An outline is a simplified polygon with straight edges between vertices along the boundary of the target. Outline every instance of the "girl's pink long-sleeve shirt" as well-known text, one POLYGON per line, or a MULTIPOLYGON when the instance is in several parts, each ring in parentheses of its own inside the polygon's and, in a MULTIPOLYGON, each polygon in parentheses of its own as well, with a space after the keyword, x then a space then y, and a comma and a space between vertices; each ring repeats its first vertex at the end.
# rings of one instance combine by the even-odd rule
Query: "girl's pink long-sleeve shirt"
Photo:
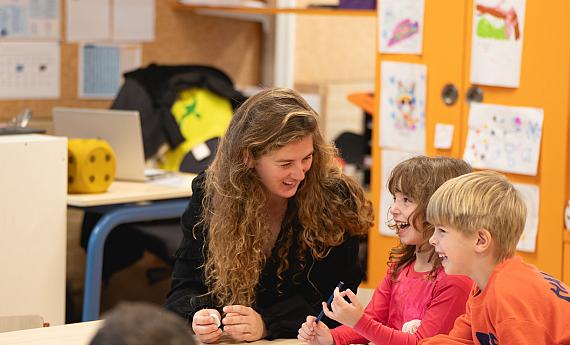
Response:
POLYGON ((421 339, 443 333, 447 334, 453 326, 455 319, 465 312, 465 307, 472 284, 471 280, 464 276, 449 276, 440 268, 435 279, 427 279, 429 272, 415 272, 413 262, 401 271, 396 282, 392 282, 389 269, 383 280, 376 289, 370 302, 361 318, 353 328, 344 325, 331 330, 334 341, 336 345, 375 343, 377 345, 402 345, 417 344, 421 339), (401 331, 403 324, 414 319, 421 319, 421 325, 414 334, 405 333, 401 331))

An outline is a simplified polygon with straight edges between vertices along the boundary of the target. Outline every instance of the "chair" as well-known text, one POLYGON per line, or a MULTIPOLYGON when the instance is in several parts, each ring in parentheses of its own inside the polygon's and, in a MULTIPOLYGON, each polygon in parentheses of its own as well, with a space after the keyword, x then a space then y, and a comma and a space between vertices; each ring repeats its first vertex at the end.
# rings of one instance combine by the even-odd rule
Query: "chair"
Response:
POLYGON ((47 327, 49 324, 44 322, 43 316, 35 315, 16 315, 14 316, 0 316, 0 333, 35 328, 47 327))

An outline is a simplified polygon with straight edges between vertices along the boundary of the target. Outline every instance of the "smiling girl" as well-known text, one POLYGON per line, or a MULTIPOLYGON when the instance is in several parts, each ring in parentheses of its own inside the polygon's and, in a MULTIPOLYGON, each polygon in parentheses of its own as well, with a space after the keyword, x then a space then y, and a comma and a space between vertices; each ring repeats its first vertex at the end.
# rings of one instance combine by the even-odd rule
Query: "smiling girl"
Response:
MULTIPOLYGON (((342 174, 336 163, 336 149, 325 142, 319 128, 317 114, 296 92, 286 89, 269 89, 252 96, 237 110, 221 142, 213 164, 193 181, 193 196, 182 218, 183 240, 176 256, 171 288, 165 306, 187 319, 200 342, 216 343, 224 332, 238 341, 253 341, 263 338, 294 338, 306 315, 319 312, 320 304, 341 279, 353 290, 361 283, 362 273, 358 259, 359 239, 373 224, 372 207, 358 184, 342 174), (218 328, 220 319, 223 328, 218 328)), ((327 319, 331 326, 338 323, 327 319)))
POLYGON ((451 158, 416 156, 400 163, 392 170, 388 182, 388 189, 393 197, 393 203, 390 208, 390 227, 395 230, 401 244, 390 251, 388 271, 384 279, 376 289, 368 306, 364 309, 352 290, 348 289, 342 292, 335 290, 331 310, 323 303, 324 314, 344 325, 332 330, 322 323, 316 323, 314 316, 308 316, 299 331, 298 339, 313 345, 329 345, 362 344, 373 342, 378 345, 392 345, 417 344, 419 340, 441 333, 448 333, 457 317, 465 312, 465 305, 472 283, 470 279, 460 276, 447 276, 442 268, 440 258, 435 254, 434 249, 428 242, 435 228, 426 221, 426 208, 430 197, 441 184, 450 179, 471 172, 471 167, 463 161, 451 158), (343 298, 348 297, 350 304, 343 298))

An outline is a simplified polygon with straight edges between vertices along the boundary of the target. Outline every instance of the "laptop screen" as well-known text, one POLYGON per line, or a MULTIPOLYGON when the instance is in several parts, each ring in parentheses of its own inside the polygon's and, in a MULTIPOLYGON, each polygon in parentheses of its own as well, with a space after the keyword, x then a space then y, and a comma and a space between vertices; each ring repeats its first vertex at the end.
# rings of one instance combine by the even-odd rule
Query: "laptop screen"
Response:
POLYGON ((114 151, 116 158, 116 180, 146 181, 144 172, 145 166, 144 153, 139 111, 112 110, 102 109, 90 109, 55 107, 53 111, 54 133, 58 136, 65 136, 69 138, 99 138, 107 141, 114 151))

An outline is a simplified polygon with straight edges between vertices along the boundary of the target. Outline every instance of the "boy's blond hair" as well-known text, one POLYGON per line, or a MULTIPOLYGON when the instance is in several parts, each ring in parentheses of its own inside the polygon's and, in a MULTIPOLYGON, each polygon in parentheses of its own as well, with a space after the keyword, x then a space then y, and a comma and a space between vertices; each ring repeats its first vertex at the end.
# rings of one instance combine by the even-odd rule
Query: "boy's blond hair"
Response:
POLYGON ((494 253, 497 263, 514 256, 517 244, 524 229, 526 217, 526 207, 518 192, 504 175, 490 171, 480 171, 456 177, 444 183, 431 197, 427 209, 427 220, 434 225, 450 226, 465 234, 471 234, 480 229, 485 229, 489 231, 495 243, 494 253))

